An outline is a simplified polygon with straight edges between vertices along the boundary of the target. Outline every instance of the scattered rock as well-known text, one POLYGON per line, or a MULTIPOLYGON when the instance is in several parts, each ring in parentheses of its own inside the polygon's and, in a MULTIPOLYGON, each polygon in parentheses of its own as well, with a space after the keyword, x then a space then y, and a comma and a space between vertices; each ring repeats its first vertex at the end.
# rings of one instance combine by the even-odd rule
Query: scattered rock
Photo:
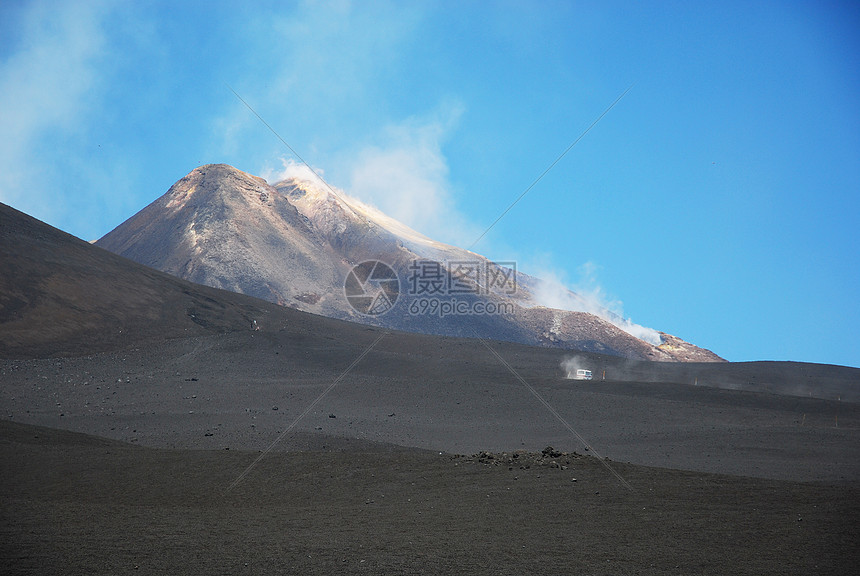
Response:
POLYGON ((542 453, 544 457, 554 458, 558 458, 562 456, 562 452, 556 451, 552 446, 548 446, 543 449, 542 453))
POLYGON ((573 460, 582 457, 575 453, 564 453, 549 447, 540 453, 533 453, 522 451, 511 453, 493 453, 486 451, 481 451, 470 456, 455 455, 454 458, 466 458, 468 462, 497 466, 502 465, 507 465, 509 470, 514 470, 514 465, 521 470, 527 470, 533 466, 566 470, 573 460), (550 458, 550 454, 554 455, 558 460, 550 458))

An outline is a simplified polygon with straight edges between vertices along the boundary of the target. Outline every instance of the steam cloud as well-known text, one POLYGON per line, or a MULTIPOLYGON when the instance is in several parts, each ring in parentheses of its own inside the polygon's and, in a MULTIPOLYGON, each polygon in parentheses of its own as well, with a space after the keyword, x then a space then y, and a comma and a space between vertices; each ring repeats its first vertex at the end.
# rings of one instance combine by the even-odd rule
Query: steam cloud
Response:
POLYGON ((290 159, 281 158, 282 170, 276 171, 269 168, 263 170, 260 176, 269 183, 273 184, 284 180, 291 179, 307 182, 318 186, 322 185, 316 174, 324 178, 324 174, 322 170, 318 168, 314 168, 316 175, 309 167, 304 164, 298 163, 290 159))
POLYGON ((462 216, 451 193, 448 164, 442 149, 442 143, 462 113, 462 107, 456 103, 442 106, 440 110, 424 118, 412 118, 386 128, 379 144, 367 146, 358 153, 352 166, 349 186, 350 194, 419 232, 435 240, 458 246, 468 245, 480 232, 462 216))
MULTIPOLYGON (((440 145, 463 111, 454 104, 427 118, 412 118, 386 128, 381 145, 367 146, 357 153, 350 168, 349 197, 378 210, 430 238, 457 246, 469 246, 480 233, 476 227, 468 222, 457 209, 451 195, 447 162, 440 145)), ((658 331, 635 323, 624 317, 620 301, 608 299, 596 280, 596 266, 589 262, 580 268, 582 279, 574 291, 569 290, 554 271, 546 270, 536 275, 541 279, 533 294, 539 305, 554 309, 591 313, 633 336, 656 347, 663 342, 658 331)), ((283 171, 265 170, 262 176, 269 182, 292 178, 318 183, 318 179, 307 166, 282 159, 283 171)))
MULTIPOLYGON (((86 173, 88 180, 77 188, 92 198, 100 183, 82 169, 92 158, 77 150, 92 150, 86 143, 89 132, 88 117, 99 107, 105 84, 100 82, 99 69, 106 67, 102 59, 108 39, 105 22, 113 7, 92 2, 49 3, 28 3, 19 21, 10 23, 17 33, 4 39, 0 61, 0 126, 4 135, 0 140, 0 201, 67 230, 71 226, 93 232, 93 217, 76 218, 68 214, 63 205, 63 196, 44 183, 63 177, 71 165, 79 178, 86 173), (44 161, 44 152, 57 138, 74 138, 57 166, 57 159, 44 161), (14 38, 19 32, 22 38, 16 42, 14 38)), ((111 202, 123 196, 110 191, 111 202)), ((119 182, 123 179, 106 177, 105 182, 119 182)), ((95 198, 102 205, 112 205, 108 200, 95 198)), ((15 9, 8 5, 14 19, 15 9)), ((75 198, 75 204, 82 202, 83 198, 75 198)))
POLYGON ((580 268, 584 279, 575 293, 567 288, 558 276, 552 272, 540 273, 541 280, 533 294, 540 305, 562 310, 591 313, 614 325, 620 329, 637 338, 655 346, 662 344, 662 339, 658 331, 635 323, 623 316, 621 301, 607 299, 595 278, 596 266, 589 262, 580 268))
MULTIPOLYGON (((349 159, 341 163, 341 171, 349 175, 348 185, 337 191, 366 206, 373 208, 434 240, 457 246, 467 246, 480 235, 480 230, 466 219, 456 206, 449 177, 448 163, 442 150, 442 144, 462 113, 462 107, 456 103, 448 103, 424 117, 412 117, 384 128, 373 144, 368 144, 348 154, 349 159)), ((282 158, 282 171, 267 169, 262 171, 262 175, 269 183, 293 177, 318 183, 317 179, 306 166, 282 158)))
MULTIPOLYGON (((358 197, 360 203, 380 206, 382 212, 415 229, 431 229, 426 232, 433 239, 445 238, 445 227, 441 222, 460 222, 457 211, 452 207, 445 180, 447 169, 438 149, 422 144, 411 150, 407 147, 384 150, 374 149, 365 152, 362 162, 354 168, 349 198, 358 197)), ((594 314, 629 334, 654 346, 660 345, 663 341, 658 331, 638 324, 623 316, 622 302, 608 298, 596 279, 596 265, 589 262, 580 267, 581 279, 575 291, 568 289, 556 273, 548 269, 537 274, 540 280, 533 294, 538 304, 550 308, 594 314)), ((282 159, 282 171, 265 170, 263 176, 269 183, 292 178, 319 184, 317 176, 305 165, 282 159)), ((457 226, 460 232, 469 227, 457 226)), ((314 169, 322 176, 322 170, 314 169)), ((346 195, 342 189, 338 193, 346 195)))
POLYGON ((567 357, 567 356, 563 358, 560 364, 566 378, 571 380, 578 369, 592 369, 588 366, 587 366, 584 359, 578 356, 567 357))

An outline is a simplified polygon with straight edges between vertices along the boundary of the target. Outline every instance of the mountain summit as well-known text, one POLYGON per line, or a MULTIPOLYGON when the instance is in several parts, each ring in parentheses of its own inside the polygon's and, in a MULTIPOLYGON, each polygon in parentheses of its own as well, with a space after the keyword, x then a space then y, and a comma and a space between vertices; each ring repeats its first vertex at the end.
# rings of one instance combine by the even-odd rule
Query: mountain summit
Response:
POLYGON ((636 326, 605 309, 595 309, 573 292, 565 293, 565 301, 583 303, 581 312, 541 307, 536 296, 542 281, 515 270, 515 265, 492 262, 476 253, 431 240, 383 213, 311 177, 289 179, 273 184, 224 164, 200 166, 172 186, 168 192, 95 243, 99 246, 142 264, 197 283, 242 293, 316 314, 404 330, 433 334, 478 337, 610 354, 629 358, 666 361, 721 361, 717 355, 675 337, 636 326))

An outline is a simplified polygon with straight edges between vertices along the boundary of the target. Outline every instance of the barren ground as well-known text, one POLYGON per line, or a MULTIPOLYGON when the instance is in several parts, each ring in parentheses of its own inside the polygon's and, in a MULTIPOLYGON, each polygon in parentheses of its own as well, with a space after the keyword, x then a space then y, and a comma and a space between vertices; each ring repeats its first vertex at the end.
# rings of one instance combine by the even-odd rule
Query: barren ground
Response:
POLYGON ((143 348, 76 358, 0 361, 2 387, 2 562, 9 574, 329 574, 333 573, 438 574, 728 574, 848 573, 858 560, 858 404, 678 384, 565 381, 541 354, 495 343, 513 367, 581 438, 577 438, 492 356, 455 340, 442 342, 446 354, 405 348, 402 339, 383 339, 344 378, 337 379, 365 347, 324 339, 297 345, 288 332, 249 332, 178 340, 143 348), (544 457, 540 452, 549 444, 564 455, 544 457))
POLYGON ((245 296, 194 285, 114 256, 0 205, 0 550, 3 574, 614 574, 847 574, 857 570, 860 538, 860 369, 784 362, 687 364, 637 362, 592 354, 579 355, 599 379, 580 383, 564 379, 560 365, 572 352, 496 342, 395 333, 297 312, 245 296))
POLYGON ((437 574, 847 574, 856 566, 860 499, 856 486, 779 481, 677 471, 616 463, 611 464, 636 491, 625 490, 595 458, 566 455, 550 459, 539 454, 497 455, 492 459, 380 448, 371 451, 337 448, 310 452, 270 453, 232 491, 226 489, 257 456, 255 452, 151 449, 60 431, 3 423, 2 528, 1 552, 6 574, 330 574, 334 573, 437 574))

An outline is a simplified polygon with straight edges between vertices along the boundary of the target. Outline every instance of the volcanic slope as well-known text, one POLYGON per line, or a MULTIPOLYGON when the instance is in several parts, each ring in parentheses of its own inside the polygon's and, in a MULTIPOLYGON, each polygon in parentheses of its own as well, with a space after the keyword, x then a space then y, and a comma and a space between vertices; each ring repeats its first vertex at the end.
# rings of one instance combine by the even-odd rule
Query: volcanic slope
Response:
POLYGON ((279 329, 288 326, 291 334, 300 339, 319 334, 339 334, 348 340, 355 336, 360 343, 367 328, 361 325, 308 314, 246 295, 190 282, 123 258, 50 226, 0 202, 0 358, 50 358, 84 356, 209 335, 279 329))
POLYGON ((856 473, 856 457, 857 399, 860 370, 833 366, 781 363, 661 363, 627 360, 616 356, 580 353, 578 360, 593 370, 597 379, 590 383, 567 381, 562 365, 569 351, 492 341, 396 332, 304 313, 243 295, 190 283, 123 259, 4 206, 0 212, 3 250, 0 262, 0 347, 3 408, 12 419, 158 446, 264 448, 328 386, 339 384, 318 408, 295 422, 296 443, 323 433, 339 438, 465 453, 474 450, 542 449, 547 443, 580 452, 586 447, 531 394, 526 381, 605 455, 644 464, 782 478, 850 478, 856 473))
POLYGON ((720 361, 719 356, 673 336, 650 331, 650 343, 631 334, 635 326, 607 310, 589 304, 571 291, 568 300, 581 303, 583 311, 572 312, 539 306, 534 293, 541 281, 465 250, 430 240, 386 215, 318 182, 294 178, 270 186, 263 180, 226 165, 208 165, 196 169, 176 183, 168 192, 98 241, 97 245, 140 263, 192 281, 247 294, 312 313, 396 329, 431 334, 480 337, 529 344, 610 354, 635 359, 671 361, 720 361), (344 295, 344 282, 353 266, 367 260, 386 262, 396 271, 400 289, 392 309, 378 316, 357 313, 344 295), (502 314, 441 314, 444 303, 457 303, 461 310, 502 310, 502 314), (426 289, 445 282, 446 289, 435 292, 426 289), (434 307, 422 306, 430 295, 434 307), (453 281, 458 293, 447 288, 453 281))
POLYGON ((419 573, 454 574, 667 574, 848 574, 857 564, 860 405, 843 395, 860 386, 860 369, 797 363, 656 363, 583 353, 577 358, 606 381, 566 381, 560 365, 570 352, 501 342, 392 332, 292 310, 243 295, 192 284, 120 258, 0 204, 0 501, 0 552, 5 574, 246 574, 419 573), (779 395, 780 387, 805 386, 812 392, 820 379, 842 399, 779 395), (713 389, 747 382, 750 390, 713 389))

